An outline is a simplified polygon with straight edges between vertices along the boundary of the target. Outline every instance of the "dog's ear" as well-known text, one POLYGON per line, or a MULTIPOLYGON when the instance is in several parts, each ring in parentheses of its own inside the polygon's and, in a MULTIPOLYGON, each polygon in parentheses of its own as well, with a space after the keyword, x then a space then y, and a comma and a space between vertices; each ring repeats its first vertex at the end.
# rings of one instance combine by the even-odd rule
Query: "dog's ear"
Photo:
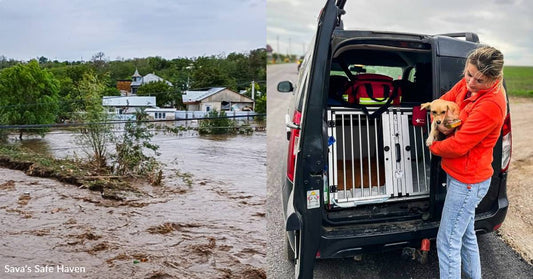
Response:
POLYGON ((427 102, 420 105, 421 110, 422 109, 426 109, 430 108, 431 104, 430 102, 427 102))
POLYGON ((447 104, 447 108, 451 113, 455 115, 456 114, 459 112, 459 106, 455 103, 451 102, 453 103, 447 104))

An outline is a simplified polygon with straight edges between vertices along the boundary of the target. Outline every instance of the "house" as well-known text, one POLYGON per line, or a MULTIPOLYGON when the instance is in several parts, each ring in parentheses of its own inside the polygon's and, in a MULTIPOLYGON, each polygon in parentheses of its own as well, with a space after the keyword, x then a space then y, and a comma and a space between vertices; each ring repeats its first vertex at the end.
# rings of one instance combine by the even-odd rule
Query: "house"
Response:
POLYGON ((131 80, 117 80, 117 88, 120 92, 121 96, 127 96, 131 94, 131 80))
POLYGON ((102 100, 102 105, 107 108, 109 112, 117 114, 131 114, 135 113, 137 109, 146 108, 156 108, 156 97, 150 96, 104 96, 102 100))
POLYGON ((176 111, 178 111, 174 108, 148 108, 144 110, 150 120, 175 120, 176 118, 176 111))
POLYGON ((209 111, 215 109, 218 111, 237 111, 252 110, 254 102, 252 99, 223 87, 216 87, 203 91, 195 91, 187 90, 182 94, 183 102, 186 106, 188 111, 209 111))
POLYGON ((131 93, 132 95, 136 95, 138 88, 143 85, 152 82, 157 82, 162 81, 166 83, 170 86, 173 84, 169 82, 158 76, 153 73, 148 74, 144 76, 140 75, 137 69, 136 68, 135 72, 132 77, 132 81, 130 85, 131 89, 131 93))

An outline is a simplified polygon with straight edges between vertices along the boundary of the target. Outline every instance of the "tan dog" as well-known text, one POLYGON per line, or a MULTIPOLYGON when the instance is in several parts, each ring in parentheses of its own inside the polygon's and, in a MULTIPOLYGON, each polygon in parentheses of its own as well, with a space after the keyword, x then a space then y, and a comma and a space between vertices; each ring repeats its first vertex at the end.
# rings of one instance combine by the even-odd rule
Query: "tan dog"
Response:
POLYGON ((437 126, 443 124, 448 128, 454 128, 459 126, 455 124, 459 123, 460 126, 459 113, 460 109, 456 103, 439 99, 436 99, 429 103, 424 103, 420 105, 422 109, 429 109, 431 113, 432 119, 431 129, 426 144, 429 148, 435 140, 439 140, 440 133, 437 126))

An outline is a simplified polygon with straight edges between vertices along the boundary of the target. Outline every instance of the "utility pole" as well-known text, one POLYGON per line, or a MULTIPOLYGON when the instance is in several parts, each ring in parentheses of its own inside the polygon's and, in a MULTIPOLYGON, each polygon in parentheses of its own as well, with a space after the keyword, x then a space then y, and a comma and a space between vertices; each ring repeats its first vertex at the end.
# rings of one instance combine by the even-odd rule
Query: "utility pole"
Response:
POLYGON ((253 111, 255 111, 255 82, 256 81, 252 80, 252 86, 251 95, 253 102, 253 111))
POLYGON ((290 56, 292 54, 291 49, 291 39, 289 36, 289 42, 288 55, 290 56))
MULTIPOLYGON (((279 43, 279 35, 277 35, 277 47, 276 52, 279 54, 281 54, 279 43)), ((276 61, 277 64, 279 61, 276 61)), ((277 58, 276 60, 278 60, 277 58)))

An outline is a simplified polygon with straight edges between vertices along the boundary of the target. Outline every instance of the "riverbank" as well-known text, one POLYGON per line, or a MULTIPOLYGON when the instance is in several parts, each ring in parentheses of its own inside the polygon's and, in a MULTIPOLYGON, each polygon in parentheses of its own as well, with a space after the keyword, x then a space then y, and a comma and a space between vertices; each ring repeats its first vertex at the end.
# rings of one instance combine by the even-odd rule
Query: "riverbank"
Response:
MULTIPOLYGON (((133 186, 131 182, 139 179, 133 177, 119 176, 113 175, 110 169, 102 168, 96 168, 88 162, 70 159, 59 159, 27 149, 22 148, 12 145, 0 146, 0 167, 21 171, 30 176, 55 179, 60 182, 67 183, 81 188, 99 192, 103 198, 121 201, 126 200, 129 195, 142 193, 133 186)), ((147 182, 156 182, 151 179, 141 178, 147 182)))

